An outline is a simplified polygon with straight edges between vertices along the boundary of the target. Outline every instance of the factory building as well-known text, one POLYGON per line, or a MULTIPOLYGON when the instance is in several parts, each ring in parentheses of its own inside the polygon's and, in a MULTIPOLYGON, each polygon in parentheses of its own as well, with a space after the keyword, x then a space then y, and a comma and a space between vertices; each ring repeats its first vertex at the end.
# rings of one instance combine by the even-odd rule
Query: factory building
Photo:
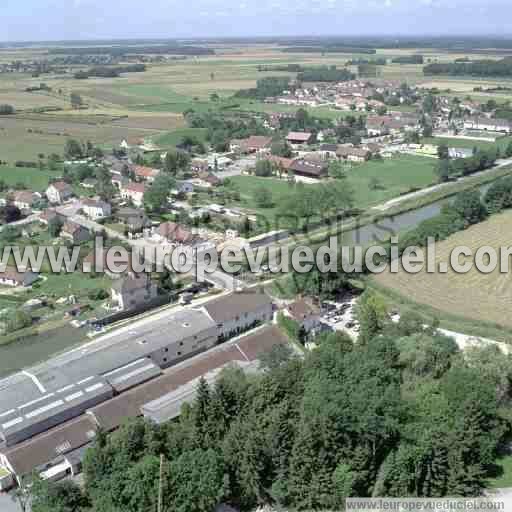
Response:
POLYGON ((215 372, 227 364, 234 364, 245 368, 254 363, 260 350, 283 340, 272 329, 261 338, 249 342, 244 338, 239 341, 217 346, 220 342, 272 319, 272 304, 269 297, 262 293, 242 292, 219 297, 199 308, 183 309, 129 325, 39 365, 0 381, 0 489, 4 488, 13 476, 17 479, 35 470, 41 473, 44 478, 59 478, 64 474, 74 474, 79 470, 85 447, 94 437, 98 426, 110 431, 116 428, 127 418, 143 415, 143 406, 155 407, 154 401, 209 372, 215 372))

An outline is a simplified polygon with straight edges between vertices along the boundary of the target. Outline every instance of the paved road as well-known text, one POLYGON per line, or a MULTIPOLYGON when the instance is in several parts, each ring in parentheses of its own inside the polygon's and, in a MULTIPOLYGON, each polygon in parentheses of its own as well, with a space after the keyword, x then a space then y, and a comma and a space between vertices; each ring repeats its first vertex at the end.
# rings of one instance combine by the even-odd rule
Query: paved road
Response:
POLYGON ((24 219, 14 222, 1 226, 0 227, 0 232, 7 226, 11 227, 21 226, 25 225, 30 224, 38 220, 39 216, 39 214, 32 214, 24 219))
MULTIPOLYGON (((21 508, 20 507, 17 503, 13 501, 10 495, 5 493, 0 493, 0 511, 3 512, 21 512, 21 508)), ((31 512, 28 508, 26 512, 31 512)))

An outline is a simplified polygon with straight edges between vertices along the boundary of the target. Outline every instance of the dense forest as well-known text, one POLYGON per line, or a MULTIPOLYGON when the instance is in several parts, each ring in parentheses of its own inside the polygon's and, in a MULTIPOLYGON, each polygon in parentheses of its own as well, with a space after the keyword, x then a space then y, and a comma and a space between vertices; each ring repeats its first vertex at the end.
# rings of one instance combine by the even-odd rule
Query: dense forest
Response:
POLYGON ((445 74, 457 76, 466 75, 484 77, 499 77, 512 76, 512 58, 508 57, 498 61, 492 60, 477 60, 470 62, 438 63, 429 64, 423 68, 424 75, 436 75, 445 74))
POLYGON ((85 510, 100 512, 134 512, 156 510, 161 476, 163 511, 209 512, 219 503, 228 503, 245 511, 264 503, 302 510, 340 508, 346 496, 479 496, 509 427, 506 409, 511 401, 512 362, 495 347, 470 349, 463 358, 453 340, 442 335, 411 313, 402 317, 397 325, 390 322, 379 297, 368 291, 362 298, 359 312, 362 328, 360 344, 355 345, 341 333, 323 335, 317 339, 320 348, 301 359, 282 349, 271 353, 261 362, 266 371, 261 376, 247 376, 237 369, 226 370, 212 388, 201 380, 195 404, 183 407, 180 419, 160 426, 134 419, 110 436, 100 432, 94 445, 85 455, 85 493, 69 483, 55 484, 37 481, 31 491, 34 495, 33 512, 59 512, 85 510))

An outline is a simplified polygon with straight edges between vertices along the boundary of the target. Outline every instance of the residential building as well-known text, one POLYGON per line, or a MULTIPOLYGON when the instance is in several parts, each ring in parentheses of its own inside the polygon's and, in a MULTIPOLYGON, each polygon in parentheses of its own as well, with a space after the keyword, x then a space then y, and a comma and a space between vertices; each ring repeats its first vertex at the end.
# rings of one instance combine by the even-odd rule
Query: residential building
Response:
POLYGON ((125 207, 119 209, 115 214, 116 219, 127 227, 128 232, 133 233, 137 233, 142 231, 143 229, 151 227, 151 222, 145 214, 144 210, 133 208, 125 207))
POLYGON ((10 194, 10 196, 14 205, 21 210, 27 211, 31 210, 33 205, 41 196, 29 190, 21 190, 19 191, 15 191, 10 194))
POLYGON ((127 182, 129 183, 124 184, 120 190, 121 196, 123 199, 132 201, 134 205, 139 207, 143 205, 144 196, 145 190, 145 186, 143 183, 139 183, 131 181, 127 182))
POLYGON ((63 225, 60 235, 63 238, 71 240, 75 244, 79 244, 86 241, 90 240, 90 233, 88 229, 79 224, 69 220, 67 220, 63 225))
POLYGON ((346 146, 340 145, 336 151, 336 155, 341 159, 353 162, 357 162, 359 163, 367 161, 371 155, 370 151, 366 149, 356 147, 346 146))
POLYGON ((114 282, 111 289, 111 296, 112 302, 116 305, 119 310, 133 310, 145 305, 157 297, 158 293, 156 284, 152 282, 148 274, 144 273, 138 274, 130 273, 125 277, 114 282))
POLYGON ((298 323, 300 327, 304 329, 307 333, 314 332, 320 327, 320 309, 310 300, 302 298, 290 304, 284 310, 285 315, 289 317, 298 323))
POLYGON ((497 132, 512 133, 512 122, 506 119, 496 119, 484 117, 473 117, 465 120, 464 123, 464 128, 469 129, 486 131, 497 132))
POLYGON ((55 204, 62 204, 72 197, 73 193, 72 189, 70 185, 62 181, 58 181, 49 185, 46 191, 46 195, 50 203, 55 204))
POLYGON ((198 239, 195 235, 185 227, 179 224, 172 222, 166 222, 161 224, 158 228, 158 234, 163 240, 174 243, 186 245, 192 245, 198 239))
POLYGON ((86 199, 81 202, 82 206, 82 209, 87 216, 92 219, 95 220, 111 216, 112 210, 110 204, 104 201, 92 199, 86 199))
POLYGON ((140 181, 146 181, 149 183, 153 182, 160 172, 160 170, 143 166, 137 165, 133 167, 133 171, 136 179, 140 181))

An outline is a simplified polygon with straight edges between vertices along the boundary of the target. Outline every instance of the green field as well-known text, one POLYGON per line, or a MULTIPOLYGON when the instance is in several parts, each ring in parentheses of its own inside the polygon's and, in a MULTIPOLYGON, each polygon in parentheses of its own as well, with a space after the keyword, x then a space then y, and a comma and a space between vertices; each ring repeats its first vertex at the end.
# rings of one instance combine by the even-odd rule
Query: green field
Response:
MULTIPOLYGON (((436 161, 430 158, 402 155, 392 159, 380 161, 370 161, 363 164, 355 165, 346 173, 347 177, 342 181, 354 191, 354 207, 362 209, 385 201, 407 192, 414 188, 423 188, 436 182, 434 170, 436 161), (376 178, 380 186, 376 189, 371 188, 371 182, 376 178)), ((293 189, 285 179, 281 180, 273 178, 262 178, 251 176, 238 176, 229 179, 241 194, 241 203, 236 205, 247 208, 268 218, 273 218, 279 211, 279 206, 284 198, 293 193, 293 189), (254 199, 255 191, 262 187, 266 188, 271 192, 274 204, 272 208, 260 209, 254 199)), ((317 185, 304 185, 311 188, 317 185)))
POLYGON ((160 135, 157 136, 152 139, 155 144, 162 147, 171 146, 175 146, 180 143, 183 137, 188 136, 193 137, 200 142, 206 142, 206 138, 207 130, 200 128, 183 128, 160 135))
POLYGON ((29 168, 6 166, 0 166, 0 179, 4 181, 9 186, 13 186, 19 183, 23 183, 28 188, 34 191, 43 192, 47 188, 50 178, 59 176, 61 172, 55 171, 50 171, 47 169, 40 170, 39 168, 29 168))
POLYGON ((380 161, 370 161, 363 164, 355 165, 347 174, 346 182, 351 186, 354 191, 355 206, 361 208, 380 203, 408 192, 414 188, 423 188, 437 182, 434 170, 436 164, 436 160, 426 157, 407 155, 398 156, 380 161), (376 178, 381 186, 377 190, 370 189, 370 181, 376 178))

